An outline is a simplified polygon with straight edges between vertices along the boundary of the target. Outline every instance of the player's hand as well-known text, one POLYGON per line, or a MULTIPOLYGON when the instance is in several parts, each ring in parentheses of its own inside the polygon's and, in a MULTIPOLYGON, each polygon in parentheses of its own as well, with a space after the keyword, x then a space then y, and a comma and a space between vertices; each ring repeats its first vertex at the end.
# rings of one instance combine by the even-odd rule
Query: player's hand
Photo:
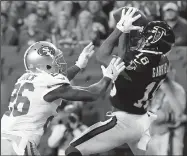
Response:
POLYGON ((110 63, 106 69, 104 66, 101 66, 102 72, 103 72, 103 76, 107 77, 111 79, 112 79, 113 83, 117 78, 118 76, 125 68, 124 62, 119 61, 122 59, 120 58, 113 58, 110 62, 110 63))
POLYGON ((79 56, 78 61, 77 60, 76 64, 80 69, 82 69, 86 67, 89 60, 91 58, 95 51, 94 50, 94 46, 92 42, 90 43, 84 48, 82 52, 79 56))
POLYGON ((65 125, 61 124, 57 125, 56 125, 52 127, 52 132, 48 139, 48 146, 52 148, 54 148, 58 147, 61 140, 64 136, 66 129, 65 125))
POLYGON ((117 23, 116 28, 117 28, 124 33, 128 33, 132 30, 141 30, 142 28, 143 27, 137 26, 133 26, 132 23, 139 19, 142 16, 139 14, 134 17, 133 17, 135 13, 137 10, 136 8, 132 7, 130 7, 125 14, 125 9, 122 10, 121 18, 119 22, 117 23))

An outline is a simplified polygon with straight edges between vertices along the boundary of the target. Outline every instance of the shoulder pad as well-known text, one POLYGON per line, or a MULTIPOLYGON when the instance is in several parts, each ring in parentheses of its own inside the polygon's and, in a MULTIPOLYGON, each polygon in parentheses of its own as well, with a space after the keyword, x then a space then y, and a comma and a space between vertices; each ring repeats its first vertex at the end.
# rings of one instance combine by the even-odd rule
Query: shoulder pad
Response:
POLYGON ((54 77, 56 82, 57 81, 60 83, 70 84, 70 82, 67 77, 61 74, 59 74, 54 77))
POLYGON ((35 78, 35 83, 40 83, 41 86, 48 86, 48 88, 50 88, 54 86, 65 84, 70 84, 70 82, 67 77, 66 77, 63 75, 59 74, 55 76, 53 76, 47 73, 40 73, 42 74, 38 74, 36 80, 35 78))
POLYGON ((30 82, 36 77, 35 74, 29 73, 28 72, 24 73, 20 78, 19 77, 16 83, 29 82, 30 82))

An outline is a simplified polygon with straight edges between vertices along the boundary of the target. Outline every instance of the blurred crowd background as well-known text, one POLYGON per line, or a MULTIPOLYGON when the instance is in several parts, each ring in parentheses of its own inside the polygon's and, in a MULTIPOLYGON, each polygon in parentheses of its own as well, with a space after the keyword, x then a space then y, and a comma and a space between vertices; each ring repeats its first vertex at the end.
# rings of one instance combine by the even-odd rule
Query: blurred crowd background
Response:
POLYGON ((127 6, 133 6, 139 9, 145 13, 149 20, 166 20, 168 24, 172 27, 175 33, 176 37, 176 46, 187 46, 186 32, 181 30, 185 29, 187 25, 187 6, 186 1, 175 1, 176 5, 171 4, 167 5, 164 5, 166 1, 121 1, 109 0, 107 1, 49 1, 51 2, 43 1, 1 1, 1 45, 15 45, 21 47, 30 45, 34 42, 41 40, 48 40, 54 43, 58 46, 74 46, 77 44, 87 44, 90 40, 96 42, 95 44, 99 45, 101 41, 105 39, 111 32, 115 26, 115 22, 112 16, 112 11, 120 7, 127 6))
MULTIPOLYGON (((150 21, 155 20, 165 20, 172 28, 176 37, 176 42, 170 58, 172 65, 172 72, 173 80, 177 82, 182 88, 186 92, 187 60, 186 61, 187 51, 187 1, 122 1, 108 0, 106 1, 26 1, 1 1, 1 114, 8 109, 8 102, 14 84, 17 78, 24 72, 23 61, 23 55, 26 49, 32 44, 37 41, 45 40, 53 43, 64 52, 65 58, 70 67, 77 58, 84 46, 88 44, 91 40, 95 44, 97 49, 113 30, 115 27, 116 23, 112 15, 112 13, 115 9, 126 6, 133 6, 143 11, 150 21)), ((107 97, 102 97, 101 99, 86 106, 81 109, 81 122, 85 125, 89 126, 98 121, 105 119, 105 114, 110 108, 110 103, 107 97)), ((72 83, 79 85, 88 85, 97 81, 102 75, 100 68, 95 59, 94 56, 87 68, 80 73, 72 83)), ((126 145, 118 149, 118 152, 127 153, 128 155, 129 150, 126 145)), ((184 101, 184 106, 181 111, 184 114, 186 107, 186 101, 184 101)), ((41 152, 45 153, 47 148, 43 146, 41 147, 41 152)), ((185 133, 184 129, 180 133, 183 137, 185 133)), ((110 151, 109 154, 115 155, 115 151, 110 151)), ((184 97, 187 97, 185 92, 184 97)))

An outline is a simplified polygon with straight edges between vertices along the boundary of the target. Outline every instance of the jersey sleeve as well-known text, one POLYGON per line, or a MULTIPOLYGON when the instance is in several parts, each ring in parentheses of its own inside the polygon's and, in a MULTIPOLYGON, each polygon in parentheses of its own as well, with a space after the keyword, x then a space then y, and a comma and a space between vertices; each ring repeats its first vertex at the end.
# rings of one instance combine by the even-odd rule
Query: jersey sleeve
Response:
POLYGON ((157 67, 158 66, 166 63, 169 64, 169 62, 167 58, 167 56, 164 56, 152 54, 136 51, 131 51, 129 52, 128 52, 125 56, 124 60, 126 68, 126 71, 132 71, 144 73, 144 71, 152 70, 153 67, 157 67))
POLYGON ((63 76, 65 75, 59 74, 54 76, 47 74, 41 74, 35 79, 35 83, 34 81, 35 86, 43 88, 44 92, 43 90, 43 96, 44 96, 50 92, 54 90, 60 86, 66 84, 70 84, 70 82, 67 77, 63 76))
POLYGON ((124 60, 126 68, 125 69, 121 74, 127 80, 139 82, 149 81, 156 80, 164 79, 166 76, 168 70, 169 62, 167 56, 162 55, 164 56, 159 55, 144 53, 136 51, 129 51, 124 60))

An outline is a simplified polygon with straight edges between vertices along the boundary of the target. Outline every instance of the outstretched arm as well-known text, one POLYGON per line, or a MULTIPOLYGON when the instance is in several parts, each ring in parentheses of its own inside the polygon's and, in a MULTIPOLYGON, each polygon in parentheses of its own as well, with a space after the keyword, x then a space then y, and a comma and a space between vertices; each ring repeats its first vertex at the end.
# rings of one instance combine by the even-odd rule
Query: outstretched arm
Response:
POLYGON ((92 42, 86 46, 83 50, 81 54, 79 56, 78 60, 77 60, 75 65, 69 68, 68 67, 67 73, 67 77, 70 81, 77 75, 80 70, 86 67, 89 60, 91 58, 95 51, 94 50, 94 46, 92 42))
POLYGON ((71 101, 94 101, 98 99, 107 89, 111 82, 115 80, 121 71, 123 71, 125 67, 123 62, 120 63, 120 58, 116 59, 117 58, 113 58, 110 63, 108 67, 105 69, 102 65, 103 74, 104 76, 99 82, 92 85, 88 87, 82 87, 72 86, 68 84, 65 84, 55 89, 48 93, 44 96, 44 100, 48 102, 51 102, 55 100, 60 98, 71 101))
POLYGON ((101 62, 101 64, 106 66, 108 65, 112 58, 111 54, 112 54, 114 46, 115 46, 117 41, 122 33, 121 31, 116 28, 115 29, 110 35, 103 43, 100 47, 97 53, 96 52, 96 57, 100 64, 101 62))
POLYGON ((125 53, 129 51, 130 43, 130 33, 126 33, 122 34, 119 38, 118 47, 118 56, 123 59, 125 57, 125 53))
MULTIPOLYGON (((126 42, 126 35, 132 30, 139 30, 142 28, 138 26, 134 26, 131 24, 142 16, 139 14, 134 17, 133 16, 137 10, 134 8, 129 8, 127 12, 125 14, 125 9, 122 10, 121 17, 120 21, 117 24, 115 29, 111 34, 103 43, 99 49, 97 54, 96 56, 98 61, 102 64, 106 66, 110 61, 112 57, 111 54, 115 45, 117 40, 122 35, 120 34, 124 33, 124 42, 126 42)), ((125 49, 125 47, 124 46, 120 46, 120 51, 124 52, 121 55, 120 53, 119 57, 124 55, 125 49)), ((126 44, 121 44, 121 43, 119 44, 124 45, 126 44)), ((122 39, 121 41, 123 41, 122 39)))
POLYGON ((51 102, 55 100, 60 98, 71 101, 94 101, 107 90, 107 88, 109 85, 111 81, 111 79, 106 77, 103 77, 99 82, 88 87, 79 87, 68 85, 63 85, 59 87, 51 92, 44 96, 44 100, 48 102, 51 102))

